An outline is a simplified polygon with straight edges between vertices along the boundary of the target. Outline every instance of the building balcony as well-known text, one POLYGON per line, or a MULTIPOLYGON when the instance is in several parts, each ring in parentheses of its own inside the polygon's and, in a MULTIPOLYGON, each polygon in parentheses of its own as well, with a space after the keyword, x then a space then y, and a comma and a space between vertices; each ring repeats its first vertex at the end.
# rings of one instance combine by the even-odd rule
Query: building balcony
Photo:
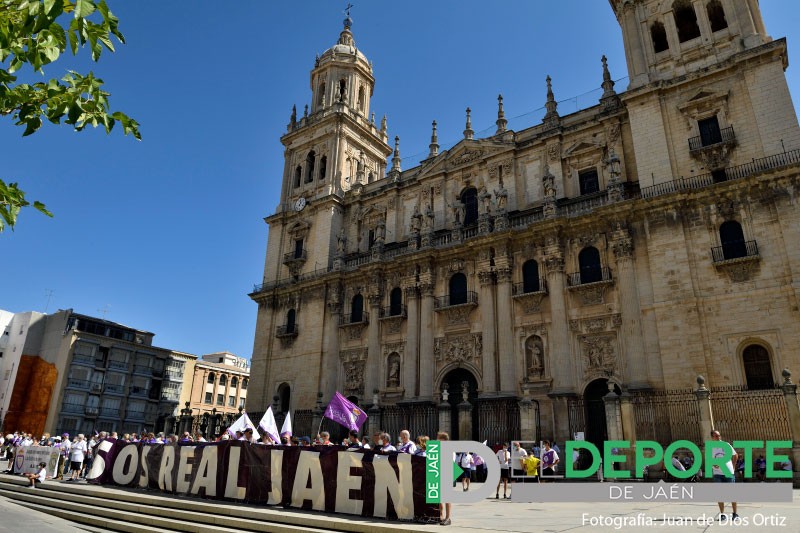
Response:
POLYGON ((726 243, 721 246, 711 248, 713 262, 716 264, 734 261, 739 261, 756 260, 760 257, 756 240, 750 241, 738 241, 726 243))
POLYGON ((84 410, 85 415, 88 417, 97 417, 99 414, 99 408, 97 407, 86 406, 84 410))
POLYGON ((148 376, 152 376, 153 374, 153 370, 151 367, 142 365, 134 365, 133 369, 133 373, 136 374, 148 376))
POLYGON ((144 398, 148 397, 149 389, 144 387, 130 386, 129 396, 144 397, 144 398))
POLYGON ((710 132, 709 134, 693 137, 688 140, 690 152, 696 152, 717 147, 724 144, 733 145, 736 143, 736 139, 733 126, 710 132))
POLYGON ((124 395, 126 391, 125 389, 125 385, 115 384, 110 384, 106 383, 104 387, 104 393, 117 394, 124 395))
POLYGON ((610 269, 607 267, 599 267, 595 268, 586 268, 579 272, 568 274, 568 287, 571 288, 597 283, 610 283, 613 281, 610 269))
POLYGON ((129 370, 129 363, 124 361, 116 361, 112 360, 111 362, 110 360, 108 367, 109 369, 122 370, 126 372, 129 370))
POLYGON ((515 297, 530 294, 536 294, 540 293, 545 294, 547 293, 547 283, 546 278, 540 278, 537 280, 530 280, 527 282, 517 283, 513 285, 512 294, 515 297))
POLYGON ((145 418, 145 413, 142 411, 129 411, 126 413, 125 420, 143 421, 145 418))
POLYGON ((391 305, 380 309, 380 315, 379 319, 406 318, 407 316, 407 310, 406 306, 401 304, 402 305, 391 305))
POLYGON ((357 313, 341 314, 339 321, 339 326, 343 327, 355 325, 365 325, 369 323, 369 316, 367 312, 360 312, 362 313, 357 313))
POLYGON ((75 364, 79 364, 94 367, 95 363, 94 357, 90 356, 74 354, 72 362, 75 364))
POLYGON ((302 264, 306 262, 308 254, 307 255, 307 250, 303 249, 304 250, 297 250, 283 254, 283 264, 288 266, 302 264))
POLYGON ((298 324, 291 324, 283 325, 278 327, 276 333, 276 337, 281 338, 285 338, 298 337, 299 331, 298 324))
POLYGON ((465 291, 442 296, 434 298, 434 310, 442 310, 453 307, 460 306, 478 306, 478 296, 476 292, 472 291, 465 291))
POLYGON ((166 393, 162 392, 161 395, 161 401, 170 402, 179 402, 179 394, 175 393, 166 393))
POLYGON ((72 388, 84 390, 88 390, 91 386, 91 382, 87 380, 84 380, 69 378, 67 384, 67 388, 72 388))
POLYGON ((109 418, 118 419, 121 411, 117 408, 110 408, 102 407, 99 416, 103 418, 109 418))
POLYGON ((82 404, 65 403, 62 407, 62 413, 82 413, 84 410, 84 405, 82 404))

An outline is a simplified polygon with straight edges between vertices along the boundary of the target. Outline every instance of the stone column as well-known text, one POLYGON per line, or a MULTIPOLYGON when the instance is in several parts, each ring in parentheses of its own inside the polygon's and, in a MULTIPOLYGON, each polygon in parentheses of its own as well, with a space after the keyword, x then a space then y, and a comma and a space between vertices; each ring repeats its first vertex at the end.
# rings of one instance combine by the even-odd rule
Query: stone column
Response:
POLYGON ((573 356, 570 349, 571 341, 568 325, 565 294, 566 281, 563 254, 558 244, 549 244, 546 251, 547 255, 545 262, 547 269, 548 290, 552 323, 547 362, 553 381, 553 394, 574 393, 573 356))
POLYGON ((620 397, 620 407, 622 426, 622 433, 624 440, 629 440, 632 444, 636 442, 637 438, 636 433, 635 418, 631 395, 624 391, 620 397))
POLYGON ((406 342, 403 359, 403 378, 404 398, 407 399, 413 398, 416 394, 418 365, 419 331, 419 298, 416 286, 409 286, 405 288, 405 295, 408 315, 407 320, 407 327, 406 342))
POLYGON ((482 322, 482 340, 483 352, 482 356, 483 388, 483 393, 498 391, 497 386, 496 366, 497 362, 495 350, 496 340, 495 315, 493 291, 493 274, 488 271, 480 271, 478 275, 480 286, 480 298, 479 302, 482 322))
POLYGON ((472 405, 468 399, 469 392, 468 387, 468 382, 465 380, 462 384, 462 402, 458 404, 458 427, 459 431, 458 440, 472 440, 472 405))
POLYGON ((622 421, 620 410, 620 397, 614 391, 614 383, 608 382, 609 392, 603 397, 605 408, 607 430, 608 436, 608 440, 621 440, 623 436, 622 421))
POLYGON ((800 472, 800 405, 797 394, 797 385, 792 382, 791 377, 791 373, 787 368, 782 371, 784 382, 781 387, 787 404, 787 408, 793 443, 791 455, 791 460, 795 477, 797 477, 797 472, 800 472))
POLYGON ((617 17, 621 26, 623 36, 630 79, 630 87, 636 87, 644 84, 648 82, 646 56, 641 36, 640 29, 636 14, 636 6, 632 3, 625 3, 622 9, 622 13, 618 13, 617 17))
MULTIPOLYGON (((449 434, 451 431, 451 406, 448 401, 449 397, 449 392, 447 388, 447 383, 443 384, 442 396, 442 400, 438 405, 438 411, 439 431, 443 431, 449 434)), ((431 435, 432 439, 435 436, 431 435)))
POLYGON ((713 415, 710 397, 710 392, 705 385, 705 380, 703 376, 698 376, 696 380, 699 388, 694 392, 697 399, 699 411, 701 432, 701 443, 710 439, 710 434, 714 426, 713 415))
POLYGON ((500 388, 503 393, 515 395, 517 390, 516 384, 519 378, 516 368, 514 353, 514 343, 512 309, 512 291, 511 276, 512 272, 510 267, 498 267, 497 272, 497 332, 500 374, 500 388))
MULTIPOLYGON (((761 43, 759 37, 756 35, 757 31, 756 24, 751 12, 752 7, 752 3, 748 2, 733 2, 734 12, 734 17, 738 25, 743 44, 746 49, 761 43)), ((732 22, 729 17, 729 25, 732 22)))
POLYGON ((434 331, 433 327, 435 322, 434 309, 434 285, 432 281, 420 285, 421 298, 420 313, 419 358, 420 362, 419 373, 419 396, 421 400, 433 401, 433 386, 435 377, 434 358, 434 331))
POLYGON ((339 325, 342 309, 340 297, 341 297, 341 288, 337 286, 332 288, 332 293, 329 297, 328 304, 327 324, 325 324, 325 349, 322 354, 321 383, 320 391, 327 398, 332 398, 337 389, 337 384, 339 373, 339 325))
POLYGON ((535 420, 536 410, 534 404, 528 396, 526 390, 524 398, 519 402, 520 414, 520 436, 523 441, 537 441, 541 437, 536 434, 536 418, 535 420))
POLYGON ((617 285, 620 297, 620 305, 622 324, 620 330, 627 370, 626 383, 628 389, 635 389, 648 388, 646 356, 641 323, 641 309, 633 256, 633 248, 632 239, 628 230, 619 226, 612 233, 611 246, 616 258, 617 268, 617 285))
POLYGON ((381 384, 380 367, 381 369, 380 334, 380 311, 381 295, 377 291, 369 296, 369 303, 370 311, 368 329, 368 350, 364 380, 364 391, 362 400, 365 401, 370 398, 374 390, 380 388, 381 384))

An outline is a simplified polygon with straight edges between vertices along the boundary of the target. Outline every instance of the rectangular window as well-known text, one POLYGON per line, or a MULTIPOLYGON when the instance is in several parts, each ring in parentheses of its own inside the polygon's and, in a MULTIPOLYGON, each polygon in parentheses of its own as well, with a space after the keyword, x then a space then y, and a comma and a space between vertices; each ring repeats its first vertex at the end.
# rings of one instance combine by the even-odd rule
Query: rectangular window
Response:
POLYGON ((206 392, 205 395, 204 403, 208 404, 212 404, 213 401, 212 394, 211 392, 206 392))
POLYGON ((709 146, 722 142, 722 137, 717 117, 713 116, 706 119, 700 120, 698 121, 698 125, 702 146, 709 146))
POLYGON ((303 252, 304 243, 303 239, 296 239, 295 242, 294 259, 298 259, 302 258, 303 252))
POLYGON ((244 409, 245 405, 246 398, 243 397, 239 399, 239 407, 243 409, 244 409))
POLYGON ((228 406, 231 407, 235 407, 235 396, 229 396, 228 406))
POLYGON ((583 195, 594 193, 599 191, 599 182, 597 170, 593 168, 593 169, 586 170, 579 173, 580 194, 583 195))
POLYGON ((224 394, 217 394, 217 405, 222 406, 224 406, 224 394))

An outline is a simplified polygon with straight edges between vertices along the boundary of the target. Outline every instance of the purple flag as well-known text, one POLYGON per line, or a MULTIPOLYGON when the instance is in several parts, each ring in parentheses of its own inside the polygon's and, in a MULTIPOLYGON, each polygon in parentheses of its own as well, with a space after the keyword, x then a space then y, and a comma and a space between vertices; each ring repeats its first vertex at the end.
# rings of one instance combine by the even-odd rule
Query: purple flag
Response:
POLYGON ((368 417, 363 409, 348 400, 337 391, 325 410, 324 417, 329 419, 351 430, 359 431, 361 427, 368 417))

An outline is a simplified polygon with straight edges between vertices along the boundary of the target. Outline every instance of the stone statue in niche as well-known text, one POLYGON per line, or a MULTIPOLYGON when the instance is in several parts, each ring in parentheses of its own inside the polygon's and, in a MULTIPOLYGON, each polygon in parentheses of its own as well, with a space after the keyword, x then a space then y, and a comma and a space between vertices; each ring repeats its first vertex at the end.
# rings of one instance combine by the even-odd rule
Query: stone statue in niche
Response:
POLYGON ((453 204, 448 203, 448 208, 453 212, 454 225, 458 226, 462 225, 464 217, 465 205, 458 200, 453 204))
POLYGON ((500 188, 494 190, 494 194, 496 199, 496 203, 498 211, 505 211, 507 202, 508 193, 501 181, 500 188))
POLYGON ((420 230, 422 216, 420 213, 418 204, 417 206, 416 204, 412 213, 411 218, 410 228, 412 234, 418 234, 420 230))
POLYGON ((347 238, 346 235, 346 229, 342 228, 339 233, 337 239, 337 255, 344 255, 347 238))
POLYGON ((399 354, 394 353, 389 356, 388 365, 387 383, 387 387, 392 388, 399 387, 400 383, 400 367, 399 354))
POLYGON ((530 337, 526 340, 525 346, 527 370, 527 374, 529 378, 541 378, 544 372, 543 349, 543 344, 542 339, 538 336, 535 335, 530 337))
POLYGON ((542 179, 543 181, 544 196, 547 198, 554 198, 556 195, 555 178, 551 172, 548 165, 546 165, 544 170, 546 170, 542 179))
POLYGON ((432 232, 434 227, 434 214, 433 210, 429 204, 425 210, 425 216, 423 220, 423 229, 427 232, 432 232))
POLYGON ((386 224, 382 216, 378 221, 375 232, 375 244, 383 244, 385 240, 385 232, 386 224))
POLYGON ((492 205, 491 194, 487 190, 486 186, 482 185, 480 190, 478 194, 478 198, 481 202, 482 208, 482 212, 487 215, 491 213, 491 203, 492 205))

